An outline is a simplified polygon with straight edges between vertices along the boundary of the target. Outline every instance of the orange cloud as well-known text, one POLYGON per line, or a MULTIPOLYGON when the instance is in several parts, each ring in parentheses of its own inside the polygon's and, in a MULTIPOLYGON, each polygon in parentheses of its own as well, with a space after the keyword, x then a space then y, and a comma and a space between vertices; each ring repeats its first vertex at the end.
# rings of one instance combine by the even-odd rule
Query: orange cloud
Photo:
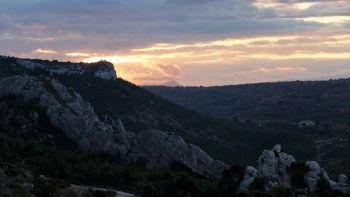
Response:
POLYGON ((34 49, 33 53, 44 54, 54 54, 59 53, 57 51, 48 49, 42 49, 40 48, 35 50, 34 49))
POLYGON ((167 64, 157 64, 156 67, 159 68, 162 73, 168 76, 174 77, 175 76, 179 76, 181 73, 180 69, 177 65, 167 64))
POLYGON ((349 22, 350 22, 350 16, 320 16, 316 17, 310 17, 296 18, 294 19, 308 22, 315 22, 329 24, 343 24, 349 22))
POLYGON ((272 68, 262 67, 257 70, 260 72, 302 72, 307 70, 307 68, 298 66, 290 66, 286 67, 280 67, 272 68))
POLYGON ((87 53, 77 52, 73 52, 71 53, 67 53, 64 55, 71 57, 88 57, 92 54, 87 53))
POLYGON ((280 66, 273 63, 274 67, 261 67, 253 71, 257 73, 273 74, 273 72, 280 73, 300 72, 311 71, 306 67, 295 64, 295 66, 283 66, 287 64, 294 64, 295 61, 345 61, 350 60, 350 30, 342 29, 335 31, 320 31, 297 33, 286 35, 240 37, 236 37, 219 40, 214 40, 205 42, 169 43, 156 43, 147 47, 108 53, 98 53, 94 51, 76 52, 66 52, 65 55, 78 61, 93 62, 101 60, 105 60, 113 62, 116 66, 120 76, 130 81, 140 84, 145 84, 150 80, 155 83, 175 79, 180 81, 189 76, 187 72, 195 72, 187 68, 207 69, 211 67, 217 67, 224 70, 237 65, 246 64, 249 71, 249 64, 259 65, 258 63, 262 61, 274 63, 275 62, 281 62, 280 66))

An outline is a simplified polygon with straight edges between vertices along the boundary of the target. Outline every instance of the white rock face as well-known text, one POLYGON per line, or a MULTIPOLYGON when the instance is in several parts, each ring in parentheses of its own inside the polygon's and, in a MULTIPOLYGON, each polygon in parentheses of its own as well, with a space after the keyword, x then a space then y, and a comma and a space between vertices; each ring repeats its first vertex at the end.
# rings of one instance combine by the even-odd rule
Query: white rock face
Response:
POLYGON ((51 123, 56 127, 64 131, 68 138, 78 143, 84 150, 92 152, 113 152, 117 151, 118 147, 114 141, 110 136, 112 132, 112 127, 100 121, 90 104, 84 101, 79 94, 70 91, 56 80, 52 80, 40 79, 26 75, 21 75, 19 76, 5 78, 0 80, 0 97, 10 95, 18 95, 23 96, 26 100, 37 98, 39 99, 39 104, 47 109, 46 113, 49 118, 51 123))
POLYGON ((111 80, 115 80, 117 77, 116 70, 115 72, 114 65, 108 62, 105 62, 105 65, 103 67, 99 68, 99 70, 94 73, 94 76, 102 79, 111 80))
POLYGON ((257 176, 266 178, 269 185, 270 184, 282 184, 285 180, 284 176, 288 175, 287 174, 286 170, 291 164, 295 162, 295 161, 294 157, 285 153, 281 153, 281 145, 275 145, 273 149, 271 150, 264 150, 261 156, 259 157, 258 162, 258 171, 257 176))

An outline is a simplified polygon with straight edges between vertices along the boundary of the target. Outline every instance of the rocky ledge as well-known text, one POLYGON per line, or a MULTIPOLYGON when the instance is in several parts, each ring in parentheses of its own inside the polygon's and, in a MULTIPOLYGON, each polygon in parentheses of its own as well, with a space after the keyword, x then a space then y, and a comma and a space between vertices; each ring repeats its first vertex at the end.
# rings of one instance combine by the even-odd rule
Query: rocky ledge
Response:
POLYGON ((70 139, 77 143, 81 149, 90 152, 103 152, 110 153, 128 160, 132 160, 145 159, 149 167, 166 167, 173 161, 179 162, 198 173, 208 177, 220 177, 222 170, 228 167, 227 165, 219 161, 213 159, 200 148, 185 142, 181 137, 171 133, 167 133, 157 130, 142 131, 137 134, 125 131, 123 124, 120 120, 116 121, 106 117, 103 121, 96 115, 93 108, 88 102, 84 101, 82 97, 71 88, 67 88, 55 79, 47 78, 42 78, 26 75, 19 75, 0 79, 0 97, 15 95, 21 96, 26 100, 37 99, 40 106, 46 109, 46 114, 52 125, 58 128, 70 139))

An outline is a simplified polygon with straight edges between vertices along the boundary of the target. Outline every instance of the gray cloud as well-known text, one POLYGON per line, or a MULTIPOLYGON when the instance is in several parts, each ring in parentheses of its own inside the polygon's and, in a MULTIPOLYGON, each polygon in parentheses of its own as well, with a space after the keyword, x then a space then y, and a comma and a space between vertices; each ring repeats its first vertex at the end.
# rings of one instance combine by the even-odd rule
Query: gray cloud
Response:
MULTIPOLYGON (((300 21, 293 19, 297 17, 324 16, 349 15, 350 5, 347 0, 275 0, 285 5, 283 9, 283 18, 277 8, 260 8, 255 6, 256 1, 250 0, 96 0, 0 0, 0 54, 34 57, 66 59, 64 52, 91 52, 113 54, 122 54, 131 49, 147 47, 156 43, 187 43, 211 41, 229 38, 234 38, 276 35, 299 35, 305 32, 312 32, 336 30, 349 30, 350 24, 337 25, 300 21), (287 5, 302 2, 320 2, 304 10, 293 9, 287 5), (48 56, 44 54, 35 54, 31 52, 39 48, 54 50, 59 53, 48 56)), ((128 73, 134 80, 166 80, 174 78, 184 78, 204 84, 210 81, 220 80, 220 83, 230 83, 234 78, 238 82, 255 80, 251 79, 244 79, 248 76, 244 70, 238 78, 235 72, 241 68, 254 68, 261 65, 252 64, 236 66, 202 65, 200 69, 194 65, 185 65, 176 62, 180 68, 170 64, 160 64, 153 68, 136 65, 134 69, 119 67, 124 73, 128 73), (138 74, 145 73, 144 77, 138 74)), ((322 64, 322 69, 313 68, 312 65, 321 65, 320 61, 315 62, 307 62, 312 66, 308 70, 314 72, 307 76, 321 75, 326 72, 315 73, 320 70, 328 72, 331 67, 327 70, 325 64, 334 65, 328 62, 322 64)), ((274 67, 288 65, 309 66, 300 62, 277 62, 265 61, 264 67, 272 63, 274 67)), ((270 78, 279 79, 287 76, 271 76, 266 74, 262 78, 256 77, 256 81, 262 81, 270 78)), ((341 61, 337 66, 348 65, 341 61)), ((260 45, 269 44, 263 41, 260 45)))
POLYGON ((23 50, 29 50, 30 48, 47 47, 64 50, 75 49, 79 46, 83 49, 108 50, 112 51, 145 46, 157 42, 176 42, 199 41, 226 38, 224 37, 254 34, 269 34, 289 32, 296 30, 314 28, 321 25, 310 23, 284 20, 276 18, 272 10, 261 10, 253 6, 250 1, 244 0, 155 0, 136 0, 132 1, 116 0, 53 0, 49 1, 43 0, 3 0, 0 4, 0 13, 4 13, 0 17, 0 32, 11 34, 11 41, 0 38, 1 44, 10 42, 14 45, 21 45, 23 50), (36 25, 43 25, 47 29, 24 31, 20 27, 36 25), (34 41, 31 37, 35 37, 44 39, 50 37, 59 39, 52 39, 45 42, 34 41), (70 35, 80 35, 75 37, 70 35))

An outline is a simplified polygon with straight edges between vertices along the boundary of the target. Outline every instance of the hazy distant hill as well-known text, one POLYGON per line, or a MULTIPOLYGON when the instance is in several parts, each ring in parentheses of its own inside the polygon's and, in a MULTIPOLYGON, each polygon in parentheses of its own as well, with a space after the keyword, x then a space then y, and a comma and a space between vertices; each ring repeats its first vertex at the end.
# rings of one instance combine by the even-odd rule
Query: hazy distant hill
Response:
POLYGON ((170 81, 169 81, 162 84, 160 86, 172 87, 176 87, 183 86, 181 84, 176 81, 172 81, 174 80, 170 81))
POLYGON ((172 80, 171 81, 163 82, 165 83, 155 84, 141 85, 142 87, 145 86, 145 87, 152 86, 157 86, 164 87, 162 86, 169 87, 181 87, 182 85, 176 81, 172 80))

